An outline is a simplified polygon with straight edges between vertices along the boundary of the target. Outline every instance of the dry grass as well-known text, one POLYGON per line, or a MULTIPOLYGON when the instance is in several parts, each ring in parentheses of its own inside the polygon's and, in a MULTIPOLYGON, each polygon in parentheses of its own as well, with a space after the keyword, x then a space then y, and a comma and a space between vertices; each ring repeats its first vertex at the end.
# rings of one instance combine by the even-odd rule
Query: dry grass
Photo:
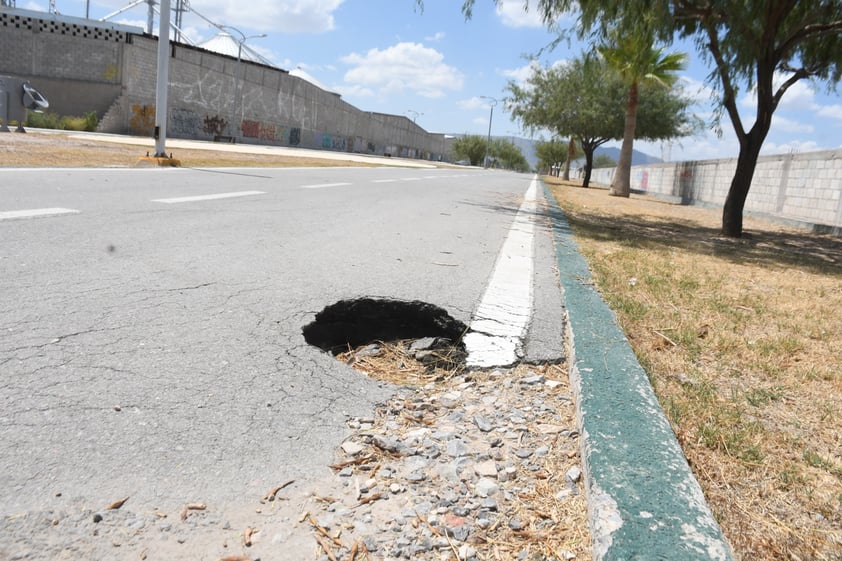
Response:
MULTIPOLYGON (((149 148, 141 146, 90 140, 62 135, 27 132, 26 134, 8 133, 0 135, 0 167, 135 167, 140 158, 148 155, 149 148)), ((313 167, 344 166, 370 166, 370 164, 341 160, 240 153, 206 150, 176 149, 171 151, 174 158, 179 160, 183 167, 280 167, 303 166, 313 167)))
POLYGON ((746 560, 842 560, 842 293, 842 240, 784 228, 750 218, 746 220, 747 239, 734 240, 719 237, 720 211, 685 207, 633 195, 630 201, 607 196, 607 192, 546 178, 565 212, 602 295, 615 312, 651 382, 715 514, 739 558, 746 560))

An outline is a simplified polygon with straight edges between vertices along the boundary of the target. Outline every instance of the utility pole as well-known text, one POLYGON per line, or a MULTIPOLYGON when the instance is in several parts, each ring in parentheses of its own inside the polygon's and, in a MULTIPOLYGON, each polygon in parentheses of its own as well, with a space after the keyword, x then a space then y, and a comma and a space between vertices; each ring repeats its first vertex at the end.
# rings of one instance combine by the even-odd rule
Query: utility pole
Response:
POLYGON ((168 109, 168 67, 170 52, 169 32, 170 28, 170 0, 162 0, 159 21, 156 102, 156 113, 154 134, 155 138, 155 158, 167 158, 166 149, 166 132, 168 109))
POLYGON ((498 99, 488 96, 480 96, 481 98, 486 99, 491 101, 490 107, 490 111, 488 131, 487 140, 486 151, 485 155, 484 168, 489 168, 489 152, 491 140, 491 129, 492 125, 493 113, 494 106, 498 103, 498 99))

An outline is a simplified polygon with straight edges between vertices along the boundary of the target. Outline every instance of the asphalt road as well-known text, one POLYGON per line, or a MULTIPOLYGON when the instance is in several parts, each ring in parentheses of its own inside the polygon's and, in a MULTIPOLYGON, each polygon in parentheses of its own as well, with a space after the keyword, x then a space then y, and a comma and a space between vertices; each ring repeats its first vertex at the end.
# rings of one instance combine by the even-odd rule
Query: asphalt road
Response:
MULTIPOLYGON (((369 416, 393 388, 366 378, 304 341, 301 330, 321 309, 340 300, 368 296, 424 301, 443 307, 455 318, 469 324, 532 177, 510 173, 446 169, 321 168, 317 169, 108 169, 0 170, 0 513, 54 509, 57 496, 99 506, 129 495, 135 505, 167 509, 195 500, 234 504, 244 496, 259 496, 279 481, 314 477, 326 471, 349 416, 369 416), (75 211, 21 219, 10 212, 48 207, 75 211), (239 195, 212 199, 188 199, 226 193, 239 195)), ((535 311, 527 347, 540 359, 558 357, 560 304, 548 230, 536 229, 535 311)))

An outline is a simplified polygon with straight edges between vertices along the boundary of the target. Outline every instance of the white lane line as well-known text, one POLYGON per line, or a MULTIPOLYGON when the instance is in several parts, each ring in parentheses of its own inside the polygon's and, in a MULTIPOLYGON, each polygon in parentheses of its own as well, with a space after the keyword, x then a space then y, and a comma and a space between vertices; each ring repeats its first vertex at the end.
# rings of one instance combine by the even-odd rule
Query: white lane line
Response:
POLYGON ((538 184, 537 175, 532 181, 502 247, 488 285, 471 323, 469 333, 463 338, 468 354, 467 365, 481 368, 513 365, 522 354, 523 340, 531 317, 533 296, 533 250, 538 184))
POLYGON ((379 180, 373 180, 373 183, 391 183, 396 182, 399 180, 397 179, 381 179, 379 180))
POLYGON ((401 178, 401 181, 419 181, 422 179, 419 177, 411 177, 407 178, 401 178))
POLYGON ((239 192, 233 192, 194 196, 157 199, 151 201, 154 202, 169 204, 222 199, 263 194, 266 192, 260 191, 241 191, 239 192))
POLYGON ((329 183, 309 185, 300 186, 300 188, 305 189, 314 189, 334 187, 347 186, 352 185, 352 183, 346 182, 340 182, 336 183, 329 183))
POLYGON ((62 208, 42 208, 40 209, 29 209, 14 211, 8 211, 0 212, 0 220, 4 220, 41 217, 58 215, 79 213, 81 211, 78 210, 62 208))

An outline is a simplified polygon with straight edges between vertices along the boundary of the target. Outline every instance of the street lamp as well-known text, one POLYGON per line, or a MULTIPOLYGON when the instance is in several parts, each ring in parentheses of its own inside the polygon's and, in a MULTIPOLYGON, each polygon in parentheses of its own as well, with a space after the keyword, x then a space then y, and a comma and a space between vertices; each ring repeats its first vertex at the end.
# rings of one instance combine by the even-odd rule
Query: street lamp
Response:
POLYGON ((495 98, 488 96, 480 96, 480 98, 490 100, 490 111, 488 131, 487 140, 486 151, 484 164, 484 168, 488 168, 489 164, 489 151, 491 139, 491 129, 493 116, 493 112, 494 106, 500 101, 495 98))
POLYGON ((247 40, 255 38, 263 38, 267 36, 265 33, 255 35, 247 36, 241 31, 234 27, 226 25, 222 25, 218 27, 225 31, 233 31, 240 35, 241 39, 237 41, 238 46, 237 63, 235 71, 235 77, 231 117, 229 124, 229 136, 235 137, 233 125, 236 114, 240 96, 238 92, 239 88, 239 78, 241 65, 243 45, 247 40))
POLYGON ((412 117, 413 123, 416 123, 417 118, 424 115, 424 113, 420 113, 417 111, 410 109, 406 111, 406 113, 411 115, 412 117))

